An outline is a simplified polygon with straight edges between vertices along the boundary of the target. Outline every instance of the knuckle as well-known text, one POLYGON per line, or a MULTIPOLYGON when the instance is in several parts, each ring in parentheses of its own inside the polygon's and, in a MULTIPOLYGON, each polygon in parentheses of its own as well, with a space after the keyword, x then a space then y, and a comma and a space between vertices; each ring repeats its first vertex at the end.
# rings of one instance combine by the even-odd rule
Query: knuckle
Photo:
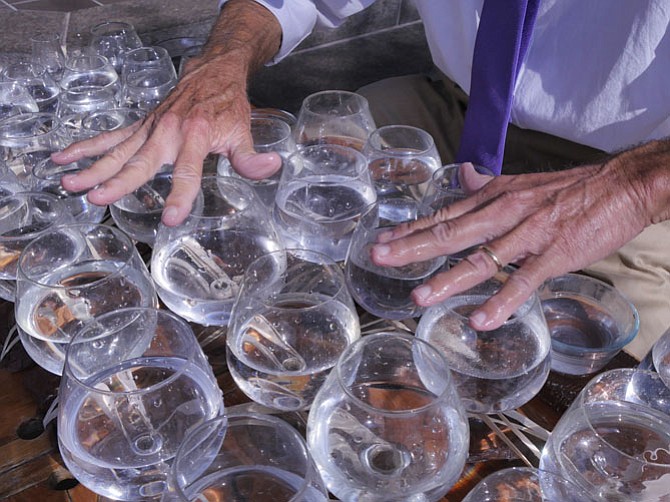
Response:
POLYGON ((130 156, 129 147, 123 143, 121 143, 109 149, 106 153, 105 157, 120 165, 124 164, 130 156))
POLYGON ((523 294, 525 296, 527 296, 534 292, 537 287, 536 281, 531 278, 528 274, 524 274, 522 270, 519 270, 510 275, 507 282, 506 287, 512 288, 516 291, 523 294))
POLYGON ((435 225, 431 227, 430 231, 434 239, 438 245, 442 246, 448 243, 455 237, 456 233, 456 228, 454 224, 451 220, 436 223, 435 225))
POLYGON ((497 266, 490 257, 486 256, 484 252, 480 251, 475 251, 467 256, 464 261, 466 263, 476 272, 484 272, 495 271, 497 270, 497 266))
POLYGON ((451 204, 447 204, 449 205, 443 206, 436 210, 433 214, 428 217, 435 225, 440 222, 447 221, 452 218, 453 211, 451 208, 451 204))
POLYGON ((164 129, 170 130, 178 128, 181 121, 180 115, 171 110, 167 110, 158 118, 157 123, 157 127, 164 129))
POLYGON ((499 197, 501 202, 506 205, 515 206, 519 204, 524 204, 527 198, 525 194, 521 191, 513 190, 505 190, 500 193, 499 197))
POLYGON ((139 155, 135 155, 128 159, 126 165, 129 169, 141 171, 145 171, 150 169, 150 165, 147 159, 143 156, 139 155))
POLYGON ((179 184, 184 183, 188 184, 197 183, 200 181, 200 171, 199 167, 194 164, 190 163, 181 163, 178 167, 174 169, 173 174, 173 184, 179 184))

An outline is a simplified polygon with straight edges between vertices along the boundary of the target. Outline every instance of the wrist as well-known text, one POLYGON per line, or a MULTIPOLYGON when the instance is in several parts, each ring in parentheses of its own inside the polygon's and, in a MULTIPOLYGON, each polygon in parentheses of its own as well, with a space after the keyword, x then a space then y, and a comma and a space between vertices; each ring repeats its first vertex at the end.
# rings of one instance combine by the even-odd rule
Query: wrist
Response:
POLYGON ((670 219, 670 139, 654 140, 616 155, 603 166, 612 170, 611 174, 622 179, 624 184, 623 188, 630 199, 635 211, 638 211, 646 226, 670 219))
POLYGON ((227 67, 233 66, 228 71, 241 71, 247 74, 255 70, 271 60, 279 50, 282 38, 281 26, 273 14, 263 6, 253 0, 230 0, 224 4, 219 17, 211 32, 202 54, 203 59, 212 60, 225 59, 227 67))

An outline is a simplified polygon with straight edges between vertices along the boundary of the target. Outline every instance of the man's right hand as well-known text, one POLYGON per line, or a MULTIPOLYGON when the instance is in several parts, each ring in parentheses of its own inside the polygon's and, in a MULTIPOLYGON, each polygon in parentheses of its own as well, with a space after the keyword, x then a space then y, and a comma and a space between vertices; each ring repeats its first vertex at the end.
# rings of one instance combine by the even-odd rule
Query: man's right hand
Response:
POLYGON ((281 165, 280 156, 274 153, 255 154, 250 129, 250 109, 246 85, 249 75, 277 52, 281 38, 281 28, 275 17, 263 7, 251 0, 230 0, 225 6, 201 55, 190 59, 184 75, 168 97, 142 121, 120 130, 108 132, 70 146, 52 155, 53 161, 64 164, 86 157, 103 156, 89 168, 76 175, 64 176, 61 182, 66 190, 77 191, 91 189, 87 196, 93 204, 110 204, 144 184, 165 164, 173 164, 173 186, 162 215, 163 224, 172 226, 181 223, 188 215, 199 189, 203 162, 208 153, 226 154, 237 173, 252 179, 262 179, 274 173, 281 165))

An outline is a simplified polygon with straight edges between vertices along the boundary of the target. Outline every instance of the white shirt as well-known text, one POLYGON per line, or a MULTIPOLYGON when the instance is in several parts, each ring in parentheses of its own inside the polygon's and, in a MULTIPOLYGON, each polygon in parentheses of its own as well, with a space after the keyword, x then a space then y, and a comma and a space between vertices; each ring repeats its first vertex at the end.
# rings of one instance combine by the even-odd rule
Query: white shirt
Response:
MULTIPOLYGON (((518 126, 548 133, 610 152, 630 146, 646 140, 670 136, 670 0, 542 0, 525 61, 520 71, 516 87, 511 120, 518 126)), ((421 15, 434 62, 449 77, 469 93, 473 49, 483 0, 413 0, 421 15)), ((283 34, 282 46, 274 62, 286 56, 317 26, 336 27, 348 16, 370 5, 375 0, 255 0, 272 11, 282 26, 283 34)))

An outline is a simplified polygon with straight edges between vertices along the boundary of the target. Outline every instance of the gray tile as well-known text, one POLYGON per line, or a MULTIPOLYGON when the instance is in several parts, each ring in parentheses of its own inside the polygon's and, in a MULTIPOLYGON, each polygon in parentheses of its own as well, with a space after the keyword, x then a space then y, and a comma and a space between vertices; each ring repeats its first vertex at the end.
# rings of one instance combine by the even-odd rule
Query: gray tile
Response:
POLYGON ((418 11, 414 4, 414 0, 402 0, 401 3, 399 17, 399 23, 402 24, 420 20, 420 16, 418 11))
POLYGON ((82 9, 85 9, 98 6, 91 0, 31 0, 13 4, 17 9, 22 10, 48 11, 61 12, 70 12, 82 9))
POLYGON ((101 22, 110 20, 130 22, 135 27, 144 44, 150 45, 158 41, 179 36, 204 36, 209 32, 217 14, 217 2, 213 0, 202 0, 176 1, 154 0, 130 1, 126 0, 108 5, 73 12, 70 17, 70 29, 68 35, 68 43, 74 43, 76 34, 81 34, 82 42, 87 43, 90 39, 90 28, 101 22))
POLYGON ((2 52, 0 52, 0 73, 8 66, 17 62, 22 61, 28 61, 31 55, 28 53, 2 52))
POLYGON ((339 27, 332 29, 325 28, 316 30, 300 44, 299 49, 304 49, 353 37, 391 27, 397 24, 401 0, 379 0, 364 10, 347 18, 339 27))
POLYGON ((255 105, 282 108, 293 112, 297 112, 304 97, 314 92, 327 89, 355 90, 361 86, 383 78, 400 75, 427 72, 433 67, 421 22, 409 25, 309 50, 295 53, 276 65, 263 68, 252 80, 250 86, 250 96, 255 105))
POLYGON ((59 12, 37 11, 22 11, 9 12, 5 15, 0 16, 0 33, 2 33, 2 38, 0 42, 0 51, 5 52, 30 53, 30 37, 40 32, 49 32, 62 33, 65 25, 65 13, 59 12))

